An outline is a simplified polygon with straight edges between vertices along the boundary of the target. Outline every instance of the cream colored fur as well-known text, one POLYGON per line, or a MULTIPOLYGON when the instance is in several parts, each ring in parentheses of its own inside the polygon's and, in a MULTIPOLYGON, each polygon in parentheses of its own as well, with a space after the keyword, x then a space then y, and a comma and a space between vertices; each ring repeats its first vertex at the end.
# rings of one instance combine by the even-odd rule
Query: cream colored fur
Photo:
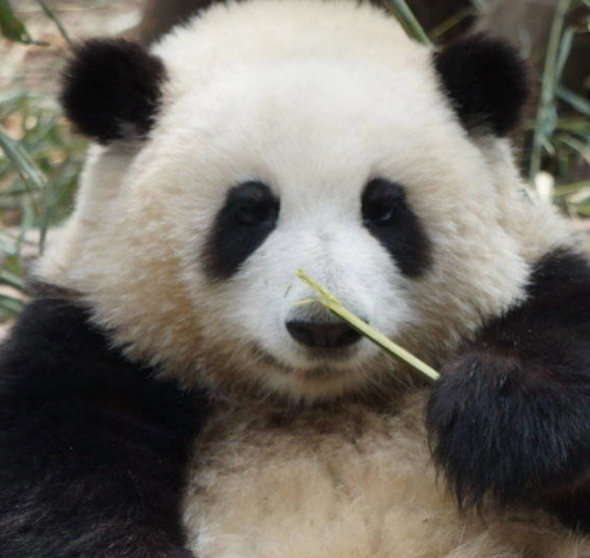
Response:
POLYGON ((586 542, 571 538, 545 519, 487 515, 487 524, 476 517, 458 517, 453 502, 436 483, 422 428, 423 393, 396 412, 356 402, 333 411, 296 407, 287 418, 274 408, 273 393, 308 403, 361 392, 378 398, 391 383, 408 384, 407 372, 363 339, 353 357, 344 362, 309 361, 286 332, 284 323, 298 301, 313 294, 293 276, 299 266, 334 291, 346 304, 368 317, 375 326, 436 366, 487 317, 497 315, 522 298, 532 263, 556 246, 574 243, 570 228, 551 207, 532 202, 525 194, 506 141, 469 137, 459 124, 437 81, 429 50, 409 40, 395 21, 377 9, 347 1, 291 0, 252 0, 216 6, 164 39, 154 50, 164 60, 169 74, 162 111, 150 139, 143 144, 121 143, 91 150, 73 216, 56 237, 38 269, 41 278, 79 291, 93 308, 96 322, 114 331, 114 340, 133 358, 150 361, 188 385, 206 383, 228 402, 211 424, 196 461, 185 513, 191 539, 201 558, 411 558, 457 558, 578 557, 586 542), (251 178, 267 182, 282 202, 278 228, 230 281, 207 281, 199 255, 229 187, 251 178), (367 180, 381 176, 401 183, 432 244, 432 269, 417 281, 404 278, 380 244, 361 226, 360 197, 367 180), (277 421, 292 421, 288 429, 272 426, 277 421), (269 400, 253 406, 257 394, 269 400))
POLYGON ((480 517, 475 513, 460 516, 441 479, 437 482, 421 426, 425 393, 418 393, 404 402, 399 413, 393 407, 370 410, 361 405, 349 404, 321 410, 309 410, 286 416, 282 409, 225 409, 211 425, 199 445, 193 480, 187 496, 186 519, 194 550, 200 558, 409 558, 583 558, 590 554, 590 542, 571 535, 549 518, 519 510, 505 511, 499 514, 487 509, 480 517))

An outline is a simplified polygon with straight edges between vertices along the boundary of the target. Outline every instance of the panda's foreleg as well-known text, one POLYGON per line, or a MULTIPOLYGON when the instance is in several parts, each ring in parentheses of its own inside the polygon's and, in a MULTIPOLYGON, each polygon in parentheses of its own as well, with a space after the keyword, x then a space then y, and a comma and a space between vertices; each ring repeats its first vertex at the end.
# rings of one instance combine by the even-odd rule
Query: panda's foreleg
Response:
POLYGON ((154 380, 146 369, 132 363, 110 348, 107 337, 88 323, 86 312, 58 294, 45 295, 31 303, 21 316, 0 353, 0 557, 5 558, 189 558, 193 555, 185 549, 181 513, 185 471, 193 440, 208 413, 205 395, 190 396, 182 392, 171 382, 154 380))
POLYGON ((518 504, 544 508, 554 513, 568 526, 590 532, 590 266, 583 257, 571 251, 563 249, 548 255, 538 263, 532 275, 527 300, 483 327, 474 341, 448 362, 432 391, 427 417, 434 459, 444 473, 462 506, 478 505, 488 493, 500 504, 518 504))

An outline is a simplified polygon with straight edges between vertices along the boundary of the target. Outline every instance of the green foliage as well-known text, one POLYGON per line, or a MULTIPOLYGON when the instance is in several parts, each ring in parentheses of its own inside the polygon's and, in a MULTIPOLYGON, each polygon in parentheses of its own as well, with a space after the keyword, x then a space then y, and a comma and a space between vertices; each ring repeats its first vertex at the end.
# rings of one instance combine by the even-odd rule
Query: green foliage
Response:
MULTIPOLYGON (((69 212, 85 149, 85 142, 70 135, 54 99, 49 95, 29 92, 19 81, 0 93, 0 319, 18 313, 26 300, 27 290, 25 279, 30 262, 43 248, 47 229, 61 222, 69 212)), ((7 40, 38 46, 47 46, 47 43, 33 40, 25 25, 16 15, 8 0, 0 0, 0 31, 7 40)), ((43 11, 55 24, 65 41, 70 41, 66 30, 50 8, 41 0, 36 0, 43 11)))
POLYGON ((555 179, 554 201, 572 215, 583 217, 590 216, 590 185, 587 181, 571 182, 573 170, 580 163, 585 161, 586 173, 590 157, 590 103, 588 99, 566 88, 562 83, 562 77, 577 36, 589 33, 590 17, 590 2, 586 0, 557 0, 540 84, 541 90, 535 120, 531 129, 532 145, 528 161, 523 162, 528 171, 529 182, 533 182, 543 168, 555 179), (584 6, 585 14, 569 23, 573 11, 580 6, 584 6))
POLYGON ((70 48, 74 45, 67 31, 53 11, 46 3, 45 0, 37 0, 37 2, 41 7, 45 14, 53 21, 56 26, 58 31, 70 48))
POLYGON ((573 34, 570 29, 568 33, 563 33, 565 18, 571 6, 572 0, 558 0, 551 29, 542 80, 540 97, 533 134, 533 140, 529 168, 529 180, 533 181, 541 169, 543 147, 548 145, 556 126, 557 114, 555 103, 556 89, 559 83, 559 79, 571 48, 573 34))
POLYGON ((407 4, 405 0, 385 0, 386 4, 387 5, 404 28, 409 36, 422 43, 429 46, 432 44, 430 39, 420 24, 407 4))
POLYGON ((45 44, 32 39, 24 24, 15 14, 8 0, 0 0, 0 31, 4 37, 11 41, 20 42, 27 44, 45 44))
POLYGON ((75 186, 80 172, 86 142, 74 138, 69 134, 57 109, 46 97, 13 91, 0 97, 0 122, 11 123, 11 134, 0 125, 0 223, 4 226, 0 236, 0 248, 3 258, 3 269, 0 273, 0 285, 6 285, 19 292, 13 299, 0 293, 0 313, 12 313, 21 307, 20 298, 26 291, 24 281, 14 281, 14 277, 21 277, 25 271, 26 260, 22 257, 24 248, 33 253, 42 248, 47 228, 61 222, 70 211, 75 186), (30 246, 30 231, 38 230, 40 247, 30 246))

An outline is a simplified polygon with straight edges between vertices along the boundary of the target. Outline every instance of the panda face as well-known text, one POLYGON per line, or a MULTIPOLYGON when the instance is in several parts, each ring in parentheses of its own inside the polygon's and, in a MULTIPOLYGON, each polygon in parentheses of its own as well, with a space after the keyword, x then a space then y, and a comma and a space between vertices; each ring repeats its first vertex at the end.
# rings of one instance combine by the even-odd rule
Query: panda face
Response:
POLYGON ((406 201, 403 187, 387 179, 376 178, 368 180, 348 207, 334 211, 334 200, 317 192, 317 206, 299 207, 299 200, 285 193, 281 196, 261 181, 250 180, 229 189, 222 207, 217 214, 200 258, 206 277, 220 287, 221 300, 228 298, 237 304, 233 311, 222 305, 219 315, 231 316, 236 331, 251 332, 251 347, 263 365, 271 368, 268 382, 279 386, 295 378, 298 384, 324 390, 337 389, 353 384, 358 385, 370 378, 370 362, 377 356, 374 348, 352 329, 311 301, 308 289, 293 278, 295 269, 304 268, 323 280, 346 304, 367 321, 377 322, 380 318, 376 306, 380 304, 389 308, 387 318, 380 323, 391 335, 397 335, 412 315, 402 288, 405 280, 416 279, 428 269, 428 241, 417 217, 406 201), (244 293, 236 301, 235 293, 244 293), (373 291, 373 297, 364 294, 373 291))
POLYGON ((516 191, 518 180, 501 139, 474 142, 460 124, 436 75, 431 51, 409 41, 394 21, 366 6, 312 2, 266 2, 262 0, 212 10, 192 26, 182 28, 155 49, 167 71, 160 109, 148 137, 139 144, 119 141, 98 150, 88 166, 76 213, 42 263, 41 275, 83 293, 99 324, 109 328, 131 357, 151 362, 190 385, 201 382, 227 389, 249 386, 308 402, 377 387, 388 378, 402 378, 403 368, 324 310, 294 272, 300 268, 335 294, 351 311, 434 365, 481 324, 483 316, 497 315, 522 296, 528 268, 510 217, 504 215, 500 181, 516 191), (240 48, 214 46, 230 37, 240 48), (319 22, 313 33, 303 34, 312 21, 319 22), (355 30, 343 36, 342 26, 355 30))
MULTIPOLYGON (((496 261, 495 250, 504 251, 507 264, 522 270, 514 245, 494 221, 496 193, 488 170, 449 112, 440 110, 439 92, 431 85, 431 96, 419 93, 430 87, 410 73, 401 80, 401 70, 389 74, 378 68, 356 69, 357 80, 350 81, 350 68, 305 61, 270 68, 256 67, 219 78, 201 91, 181 99, 161 116, 151 141, 135 162, 129 181, 128 206, 138 207, 137 227, 146 228, 145 214, 151 216, 149 226, 162 229, 153 240, 144 239, 144 252, 158 251, 164 237, 175 257, 171 273, 191 304, 190 319, 197 323, 200 366, 238 386, 246 379, 269 390, 308 400, 374 386, 396 368, 380 350, 335 319, 316 303, 301 304, 315 295, 294 276, 299 267, 332 291, 349 308, 392 339, 411 337, 413 327, 421 328, 440 307, 427 308, 423 301, 441 297, 439 303, 449 307, 450 285, 435 287, 446 275, 458 290, 457 302, 476 314, 478 301, 473 290, 489 289, 480 282, 482 273, 500 276, 496 264, 490 271, 488 261, 496 261), (461 254, 470 249, 480 253, 468 261, 461 261, 461 254), (467 200, 480 197, 473 211, 467 200), (485 250, 481 239, 493 232, 485 250), (400 99, 389 107, 388 99, 400 99)), ((500 286, 515 280, 496 276, 500 286)))

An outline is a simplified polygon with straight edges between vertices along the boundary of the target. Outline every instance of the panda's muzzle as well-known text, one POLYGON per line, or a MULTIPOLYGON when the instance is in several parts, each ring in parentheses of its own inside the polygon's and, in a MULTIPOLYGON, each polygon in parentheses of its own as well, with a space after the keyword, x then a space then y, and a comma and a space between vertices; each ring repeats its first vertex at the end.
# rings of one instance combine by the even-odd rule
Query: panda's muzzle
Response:
POLYGON ((286 326, 289 333, 297 342, 312 348, 342 348, 350 346, 360 340, 361 336, 358 332, 343 322, 330 322, 293 320, 286 323, 286 326))

